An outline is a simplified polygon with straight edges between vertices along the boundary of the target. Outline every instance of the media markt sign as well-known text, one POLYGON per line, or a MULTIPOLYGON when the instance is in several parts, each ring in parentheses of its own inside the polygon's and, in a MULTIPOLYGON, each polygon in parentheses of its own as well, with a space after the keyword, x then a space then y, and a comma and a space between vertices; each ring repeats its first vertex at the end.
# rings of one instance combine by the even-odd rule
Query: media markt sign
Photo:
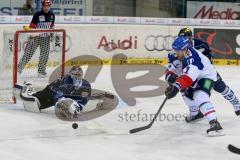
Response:
POLYGON ((209 19, 228 19, 233 20, 239 17, 240 19, 240 12, 239 7, 240 9, 240 3, 221 2, 204 2, 188 1, 187 4, 187 18, 209 19))

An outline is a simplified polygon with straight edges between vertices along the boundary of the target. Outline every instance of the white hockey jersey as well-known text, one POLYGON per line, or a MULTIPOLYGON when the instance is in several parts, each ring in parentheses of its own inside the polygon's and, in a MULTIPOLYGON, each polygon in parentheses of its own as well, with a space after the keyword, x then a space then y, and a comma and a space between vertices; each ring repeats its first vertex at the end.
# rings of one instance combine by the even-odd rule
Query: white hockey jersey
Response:
POLYGON ((189 85, 191 85, 189 81, 191 81, 191 83, 192 83, 199 80, 204 78, 214 80, 212 81, 216 81, 217 79, 217 72, 214 67, 211 63, 209 59, 200 52, 194 48, 192 47, 191 46, 188 50, 188 52, 183 60, 178 60, 176 56, 173 54, 169 54, 168 57, 169 62, 168 71, 174 72, 174 73, 178 75, 178 77, 183 77, 181 81, 182 81, 183 84, 181 84, 183 89, 189 87, 189 85), (189 80, 185 84, 184 80, 189 80))

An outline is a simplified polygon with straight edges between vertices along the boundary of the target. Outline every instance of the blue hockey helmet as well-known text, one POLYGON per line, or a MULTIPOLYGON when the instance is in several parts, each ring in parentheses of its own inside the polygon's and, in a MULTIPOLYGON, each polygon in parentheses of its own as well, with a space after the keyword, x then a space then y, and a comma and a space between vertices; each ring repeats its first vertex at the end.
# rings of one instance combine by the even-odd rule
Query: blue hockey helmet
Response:
POLYGON ((176 51, 184 50, 185 49, 190 47, 191 45, 190 44, 190 40, 187 38, 182 36, 178 36, 174 41, 172 45, 172 48, 176 51))

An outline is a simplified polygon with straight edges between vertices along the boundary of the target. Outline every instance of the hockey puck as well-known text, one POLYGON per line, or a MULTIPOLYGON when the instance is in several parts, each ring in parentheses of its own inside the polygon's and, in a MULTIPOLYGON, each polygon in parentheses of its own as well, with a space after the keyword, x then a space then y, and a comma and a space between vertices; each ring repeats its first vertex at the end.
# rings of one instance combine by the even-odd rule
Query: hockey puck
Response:
POLYGON ((78 124, 77 123, 73 123, 72 126, 73 129, 77 129, 78 128, 78 124))

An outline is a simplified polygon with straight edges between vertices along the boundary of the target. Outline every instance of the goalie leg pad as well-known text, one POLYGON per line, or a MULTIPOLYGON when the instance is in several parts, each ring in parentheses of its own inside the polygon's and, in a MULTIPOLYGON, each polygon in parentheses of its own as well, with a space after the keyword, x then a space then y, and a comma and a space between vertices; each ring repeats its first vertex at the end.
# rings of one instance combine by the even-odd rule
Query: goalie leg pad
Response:
POLYGON ((23 100, 23 104, 25 109, 26 110, 30 112, 35 112, 39 113, 40 111, 39 107, 40 109, 40 104, 37 98, 36 97, 32 97, 32 100, 31 101, 23 100))
POLYGON ((23 103, 25 110, 29 111, 30 112, 40 112, 40 104, 38 98, 37 98, 33 96, 32 95, 33 91, 31 87, 27 86, 23 86, 25 87, 22 87, 20 94, 20 98, 23 103))

